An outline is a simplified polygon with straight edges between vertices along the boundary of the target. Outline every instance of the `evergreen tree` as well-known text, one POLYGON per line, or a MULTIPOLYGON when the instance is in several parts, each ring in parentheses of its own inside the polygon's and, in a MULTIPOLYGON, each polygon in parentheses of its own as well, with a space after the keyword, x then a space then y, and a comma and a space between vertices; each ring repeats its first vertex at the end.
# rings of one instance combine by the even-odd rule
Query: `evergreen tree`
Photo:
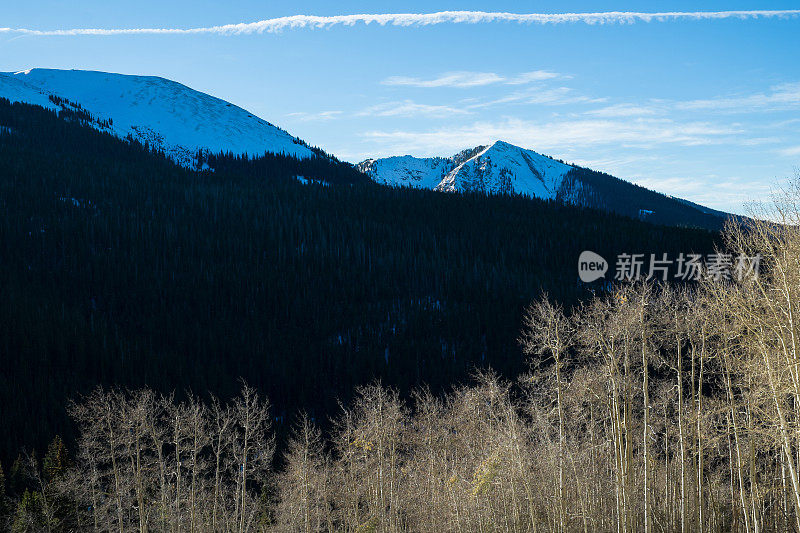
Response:
POLYGON ((3 470, 2 463, 0 463, 0 529, 5 529, 9 518, 9 501, 6 489, 6 482, 5 475, 3 470))
POLYGON ((61 437, 57 435, 50 444, 46 453, 42 461, 42 466, 44 478, 47 483, 52 482, 64 473, 70 467, 70 461, 66 447, 61 437))
POLYGON ((31 533, 41 531, 49 531, 44 514, 43 498, 40 492, 32 491, 26 489, 17 505, 11 528, 12 533, 31 533))
POLYGON ((9 472, 8 483, 8 488, 9 496, 18 497, 30 486, 30 479, 26 472, 24 456, 20 453, 16 457, 9 472))

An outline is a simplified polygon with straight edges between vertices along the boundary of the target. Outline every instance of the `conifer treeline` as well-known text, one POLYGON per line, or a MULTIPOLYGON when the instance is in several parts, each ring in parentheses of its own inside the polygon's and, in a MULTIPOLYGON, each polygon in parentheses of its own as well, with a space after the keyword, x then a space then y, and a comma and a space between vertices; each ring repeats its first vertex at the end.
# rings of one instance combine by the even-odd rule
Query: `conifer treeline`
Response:
POLYGON ((722 230, 726 218, 723 213, 707 209, 680 199, 665 195, 601 172, 575 166, 566 174, 559 195, 575 203, 635 218, 641 218, 653 223, 660 224, 707 228, 714 230, 722 230))
POLYGON ((545 531, 580 532, 800 531, 800 355, 798 351, 800 292, 800 190, 799 186, 770 218, 782 222, 730 226, 725 235, 731 251, 763 257, 759 275, 721 282, 707 280, 692 289, 631 283, 576 306, 568 313, 545 297, 528 308, 518 341, 530 358, 530 370, 511 382, 486 371, 441 397, 422 387, 407 402, 393 389, 377 384, 360 387, 351 406, 342 409, 329 430, 321 431, 313 419, 301 414, 274 470, 269 460, 274 451, 265 403, 248 387, 229 405, 192 398, 181 403, 146 389, 128 393, 99 389, 69 408, 81 429, 73 464, 56 439, 39 470, 33 460, 23 492, 16 473, 16 508, 6 500, 7 521, 15 531, 63 531, 77 528, 96 531, 433 532, 545 531))
POLYGON ((491 365, 506 377, 525 368, 515 342, 524 307, 544 290, 566 305, 588 294, 576 282, 576 261, 581 250, 592 249, 610 259, 618 252, 709 252, 715 235, 706 231, 658 227, 592 211, 521 198, 395 190, 368 184, 345 186, 302 185, 294 179, 302 163, 275 155, 266 163, 215 155, 218 171, 197 172, 181 168, 147 147, 118 139, 39 108, 2 101, 0 105, 0 411, 5 431, 0 436, 0 454, 8 465, 22 447, 42 450, 56 432, 70 444, 75 436, 62 407, 66 401, 99 385, 148 386, 159 392, 192 390, 228 398, 236 394, 240 375, 273 400, 278 425, 300 407, 321 421, 336 410, 337 398, 348 402, 354 387, 377 377, 406 394, 414 385, 427 382, 435 392, 466 377, 475 366, 491 365))

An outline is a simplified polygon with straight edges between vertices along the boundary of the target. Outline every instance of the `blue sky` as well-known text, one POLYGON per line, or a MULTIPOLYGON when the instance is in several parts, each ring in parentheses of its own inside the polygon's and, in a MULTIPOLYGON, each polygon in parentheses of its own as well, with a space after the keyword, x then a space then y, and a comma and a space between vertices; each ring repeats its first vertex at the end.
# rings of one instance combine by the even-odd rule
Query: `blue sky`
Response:
MULTIPOLYGON (((628 24, 523 24, 504 22, 418 26, 340 25, 322 29, 285 29, 276 33, 225 35, 210 33, 190 35, 39 36, 0 32, 0 72, 36 67, 88 69, 163 76, 232 102, 349 161, 391 155, 451 155, 461 149, 502 139, 555 157, 595 168, 658 190, 720 209, 744 213, 743 202, 764 199, 800 165, 800 17, 780 18, 651 21, 628 24)), ((663 3, 637 2, 518 2, 498 1, 356 2, 191 1, 29 0, 5 4, 0 15, 0 27, 46 30, 81 28, 188 28, 240 23, 300 14, 329 16, 362 13, 427 13, 446 10, 533 13, 657 11, 787 10, 800 7, 792 2, 663 3)))

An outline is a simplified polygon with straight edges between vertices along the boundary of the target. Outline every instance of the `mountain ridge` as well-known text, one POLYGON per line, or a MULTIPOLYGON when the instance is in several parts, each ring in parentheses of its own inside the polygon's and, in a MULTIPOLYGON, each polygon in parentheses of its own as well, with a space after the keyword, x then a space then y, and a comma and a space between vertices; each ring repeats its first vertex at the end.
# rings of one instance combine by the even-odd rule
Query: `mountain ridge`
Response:
POLYGON ((375 181, 386 185, 419 187, 448 192, 479 192, 505 194, 521 194, 544 199, 556 199, 560 184, 571 167, 535 152, 498 140, 491 144, 464 150, 451 157, 416 158, 412 156, 401 156, 378 159, 367 159, 356 166, 375 181))
MULTIPOLYGON (((271 153, 303 160, 326 159, 343 166, 335 157, 313 147, 282 129, 233 104, 164 78, 78 70, 32 69, 23 71, 0 73, 0 97, 74 114, 84 120, 89 117, 91 126, 124 139, 129 138, 162 152, 178 164, 196 170, 208 169, 214 154, 226 154, 247 159, 271 153)), ((501 140, 492 143, 464 150, 450 157, 417 158, 409 155, 366 160, 354 166, 353 173, 367 176, 376 183, 392 186, 405 186, 447 192, 478 192, 488 194, 516 194, 588 207, 662 224, 695 226, 718 230, 729 215, 691 202, 652 191, 606 174, 563 162, 501 140)), ((268 173, 268 168, 261 163, 261 170, 268 173)))
POLYGON ((447 192, 481 192, 489 194, 515 194, 599 209, 662 224, 692 226, 719 229, 730 215, 683 199, 653 191, 607 174, 567 163, 498 139, 491 144, 464 150, 450 157, 429 157, 418 158, 410 155, 364 160, 356 166, 375 182, 390 186, 424 188, 447 192))
POLYGON ((231 103, 162 77, 119 74, 96 71, 44 69, 35 69, 0 73, 0 96, 10 100, 34 104, 56 110, 68 107, 77 107, 91 114, 103 129, 121 138, 129 137, 159 149, 181 165, 191 167, 196 165, 198 151, 229 152, 239 155, 259 156, 265 153, 282 154, 300 158, 312 158, 319 154, 304 142, 282 129, 231 103))

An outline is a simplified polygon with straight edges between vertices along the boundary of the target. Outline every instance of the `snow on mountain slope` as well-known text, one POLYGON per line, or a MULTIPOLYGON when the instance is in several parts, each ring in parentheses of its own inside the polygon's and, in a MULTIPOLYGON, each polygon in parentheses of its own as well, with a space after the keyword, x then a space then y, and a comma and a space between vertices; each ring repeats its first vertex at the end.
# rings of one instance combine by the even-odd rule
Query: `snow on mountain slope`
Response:
POLYGON ((541 155, 533 151, 520 148, 502 141, 497 142, 454 168, 436 188, 447 191, 480 191, 488 193, 516 193, 546 199, 555 198, 564 176, 572 167, 541 155))
POLYGON ((100 121, 110 121, 107 130, 122 138, 130 136, 160 149, 179 163, 189 167, 197 163, 195 157, 199 149, 207 149, 212 152, 228 151, 238 154, 260 155, 265 152, 280 153, 302 158, 314 157, 314 153, 307 145, 281 129, 235 105, 169 80, 157 77, 125 75, 91 71, 69 70, 34 69, 15 73, 0 73, 0 97, 57 109, 49 96, 57 96, 79 105, 100 121))
POLYGON ((438 158, 417 158, 408 156, 398 156, 374 160, 369 159, 359 164, 358 168, 378 183, 393 186, 404 186, 416 188, 435 189, 453 167, 452 159, 438 158))
POLYGON ((462 152, 450 158, 415 158, 411 156, 394 157, 365 161, 359 164, 359 168, 377 182, 389 185, 418 187, 446 191, 477 191, 489 193, 515 193, 545 199, 555 198, 566 174, 572 167, 541 155, 531 150, 523 149, 502 141, 498 141, 487 147, 480 147, 462 152))
POLYGON ((29 84, 25 80, 15 76, 10 76, 6 73, 0 73, 0 97, 6 98, 12 102, 24 102, 52 109, 58 108, 48 99, 48 94, 39 88, 29 84))

